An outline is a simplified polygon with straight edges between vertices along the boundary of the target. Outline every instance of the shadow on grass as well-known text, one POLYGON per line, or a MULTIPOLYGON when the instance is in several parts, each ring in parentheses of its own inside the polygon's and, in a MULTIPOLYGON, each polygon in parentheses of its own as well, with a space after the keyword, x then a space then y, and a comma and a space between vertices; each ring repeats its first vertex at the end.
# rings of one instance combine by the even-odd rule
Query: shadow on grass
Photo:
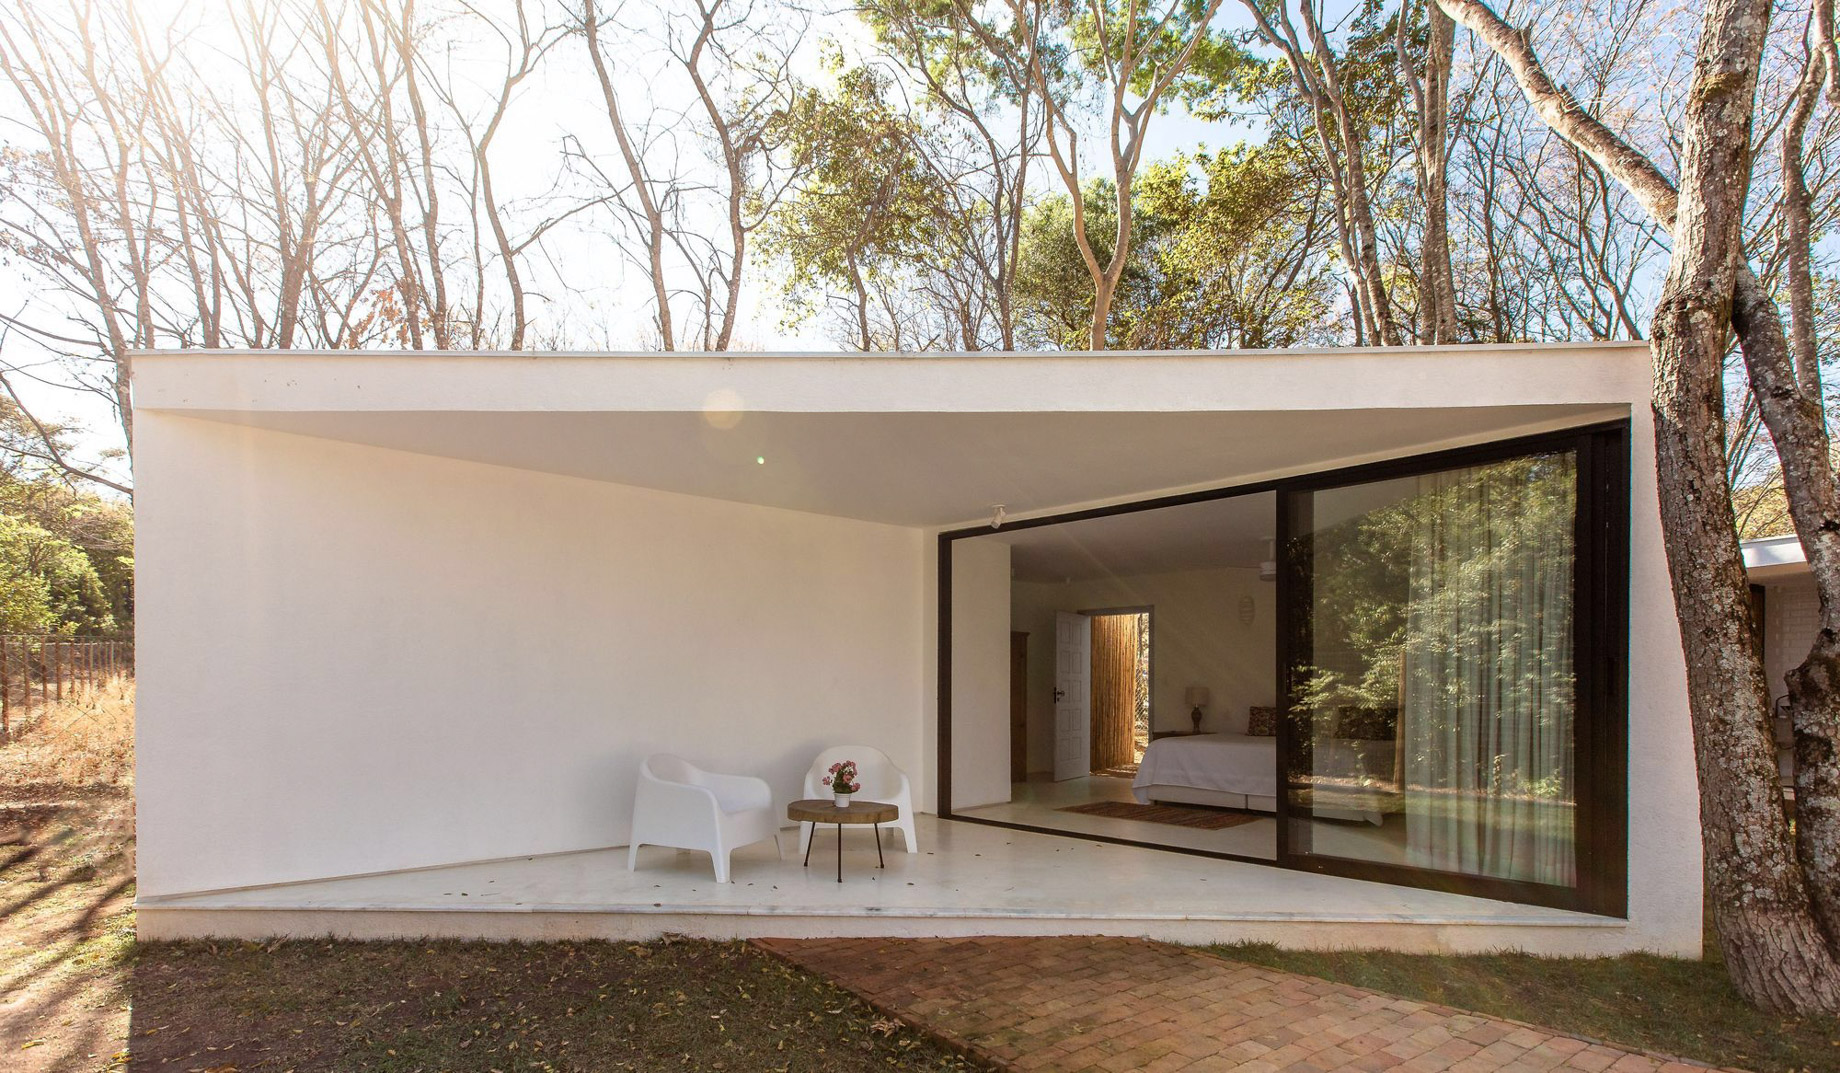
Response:
POLYGON ((846 992, 738 943, 681 939, 662 943, 336 942, 332 941, 151 943, 140 946, 132 971, 131 1070, 213 1069, 322 1071, 499 1070, 828 1070, 854 1068, 943 1071, 981 1068, 935 1041, 880 1017, 846 992))
POLYGON ((1291 951, 1268 944, 1236 944, 1210 948, 1212 952, 1226 958, 1557 1029, 1573 1035, 1698 1061, 1771 1073, 1840 1070, 1840 1021, 1826 1018, 1793 1019, 1760 1011, 1742 1001, 1715 954, 1702 962, 1640 953, 1608 958, 1544 957, 1521 953, 1458 956, 1401 954, 1381 951, 1291 951))
POLYGON ((10 851, 0 865, 0 888, 11 894, 0 909, 0 1050, 8 1053, 7 1070, 28 1073, 45 1070, 106 1068, 118 1047, 127 953, 131 947, 133 883, 125 822, 126 792, 118 790, 50 808, 11 809, 10 851), (17 822, 20 815, 31 815, 31 822, 17 822))

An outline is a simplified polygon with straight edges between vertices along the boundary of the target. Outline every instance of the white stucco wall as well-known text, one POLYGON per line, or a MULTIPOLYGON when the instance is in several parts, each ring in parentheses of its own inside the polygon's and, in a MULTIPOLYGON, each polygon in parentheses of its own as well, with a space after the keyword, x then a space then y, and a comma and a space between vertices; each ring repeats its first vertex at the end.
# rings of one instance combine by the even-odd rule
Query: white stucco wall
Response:
POLYGON ((1011 605, 1010 547, 997 541, 960 540, 953 542, 951 697, 952 731, 952 808, 966 809, 1010 800, 1009 647, 1011 605))
POLYGON ((1634 405, 1631 414, 1631 508, 1628 701, 1629 755, 1628 917, 1630 946, 1690 956, 1700 953, 1703 933, 1702 896, 1703 867, 1698 795, 1684 661, 1660 524, 1652 414, 1646 405, 1634 405))
POLYGON ((1054 612, 1152 605, 1152 709, 1154 730, 1187 730, 1192 726, 1184 696, 1189 685, 1205 685, 1212 693, 1202 721, 1205 731, 1244 732, 1249 706, 1275 704, 1276 674, 1275 584, 1259 581, 1256 569, 1219 569, 1170 572, 1059 583, 1015 582, 1012 591, 1012 629, 1030 632, 1028 693, 1030 772, 1052 768, 1054 661, 1054 612), (1241 599, 1252 600, 1252 623, 1241 622, 1241 599))
POLYGON ((826 745, 860 741, 883 748, 922 785, 930 784, 930 742, 922 742, 922 544, 917 530, 709 500, 148 413, 137 424, 140 701, 137 739, 140 893, 154 895, 625 843, 636 764, 650 752, 673 751, 707 767, 765 775, 781 802, 797 796, 809 758, 826 745))
MULTIPOLYGON (((1684 670, 1658 526, 1646 359, 1639 344, 1234 355, 899 357, 223 354, 144 355, 136 365, 140 673, 139 784, 143 895, 623 843, 633 767, 644 753, 670 748, 712 766, 761 772, 788 798, 810 753, 845 736, 884 746, 909 771, 927 808, 935 785, 935 534, 1006 501, 1016 518, 1476 441, 1484 433, 1447 427, 1474 407, 1568 406, 1563 413, 1502 412, 1503 433, 1628 415, 1632 423, 1629 946, 1689 953, 1699 948, 1701 854, 1684 670), (762 502, 806 506, 813 514, 610 484, 639 452, 603 439, 629 412, 697 413, 734 398, 763 415, 942 415, 901 425, 900 443, 872 450, 813 425, 786 466, 742 473, 794 475, 762 502), (1220 465, 1168 431, 1193 412, 1266 429, 1292 419, 1320 430, 1371 429, 1374 442, 1325 449, 1314 434, 1284 436, 1285 457, 1220 465), (1132 483, 1082 482, 1062 440, 1040 440, 1056 419, 1110 411, 1106 442, 1153 448, 1129 455, 1132 483), (462 462, 476 428, 496 413, 502 437, 462 462), (543 464, 587 459, 578 477, 536 473, 543 464), (286 421, 316 439, 249 427, 286 421), (858 464, 840 475, 816 466, 836 457, 858 464), (877 522, 823 516, 850 508, 877 522)), ((1007 795, 1007 720, 999 714, 975 742, 954 725, 955 805, 1007 795)), ((694 427, 639 483, 679 490, 740 488, 726 455, 701 457, 694 427)), ((990 561, 958 572, 984 577, 991 667, 975 671, 982 688, 1007 682, 1007 569, 990 561)))

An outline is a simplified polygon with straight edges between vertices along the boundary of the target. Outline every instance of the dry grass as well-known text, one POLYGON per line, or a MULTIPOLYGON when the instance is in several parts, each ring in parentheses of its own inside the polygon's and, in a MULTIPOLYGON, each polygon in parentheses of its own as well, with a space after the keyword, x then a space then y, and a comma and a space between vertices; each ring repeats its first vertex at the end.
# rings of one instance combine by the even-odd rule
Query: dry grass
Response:
POLYGON ((125 1058, 128 1018, 128 977, 133 943, 132 682, 72 694, 15 729, 14 739, 0 748, 0 1055, 0 1067, 11 1073, 56 1073, 117 1068, 125 1058))
POLYGON ((21 786, 56 784, 73 788, 102 785, 132 788, 135 685, 131 678, 119 678, 95 688, 84 687, 14 728, 14 739, 0 750, 0 785, 21 786))

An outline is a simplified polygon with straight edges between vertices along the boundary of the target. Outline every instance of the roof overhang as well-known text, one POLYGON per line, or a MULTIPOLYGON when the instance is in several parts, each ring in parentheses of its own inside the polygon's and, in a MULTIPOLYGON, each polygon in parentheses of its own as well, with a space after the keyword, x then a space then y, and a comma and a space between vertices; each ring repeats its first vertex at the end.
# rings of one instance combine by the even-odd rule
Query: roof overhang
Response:
POLYGON ((910 526, 949 526, 988 517, 990 504, 1005 503, 1012 516, 1255 480, 1618 418, 1649 396, 1648 354, 1641 343, 1437 348, 1013 355, 489 354, 454 352, 145 352, 134 359, 135 409, 544 472, 910 526))
POLYGON ((1741 548, 1746 572, 1752 581, 1765 581, 1809 574, 1809 569, 1803 548, 1795 534, 1742 541, 1741 548))

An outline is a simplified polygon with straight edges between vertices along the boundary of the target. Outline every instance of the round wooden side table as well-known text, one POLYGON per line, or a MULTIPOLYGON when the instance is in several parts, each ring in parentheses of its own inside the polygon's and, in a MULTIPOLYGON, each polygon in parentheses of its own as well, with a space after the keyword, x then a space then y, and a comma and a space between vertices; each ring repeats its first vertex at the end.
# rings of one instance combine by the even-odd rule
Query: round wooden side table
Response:
POLYGON ((855 799, 846 807, 838 807, 831 800, 807 799, 792 802, 788 807, 787 814, 789 819, 796 822, 808 822, 814 825, 812 837, 807 843, 803 865, 808 867, 811 847, 816 835, 816 824, 833 824, 837 826, 837 882, 842 882, 841 859, 842 826, 847 825, 874 825, 878 855, 878 867, 885 867, 879 835, 879 824, 899 819, 899 809, 895 804, 855 799))

